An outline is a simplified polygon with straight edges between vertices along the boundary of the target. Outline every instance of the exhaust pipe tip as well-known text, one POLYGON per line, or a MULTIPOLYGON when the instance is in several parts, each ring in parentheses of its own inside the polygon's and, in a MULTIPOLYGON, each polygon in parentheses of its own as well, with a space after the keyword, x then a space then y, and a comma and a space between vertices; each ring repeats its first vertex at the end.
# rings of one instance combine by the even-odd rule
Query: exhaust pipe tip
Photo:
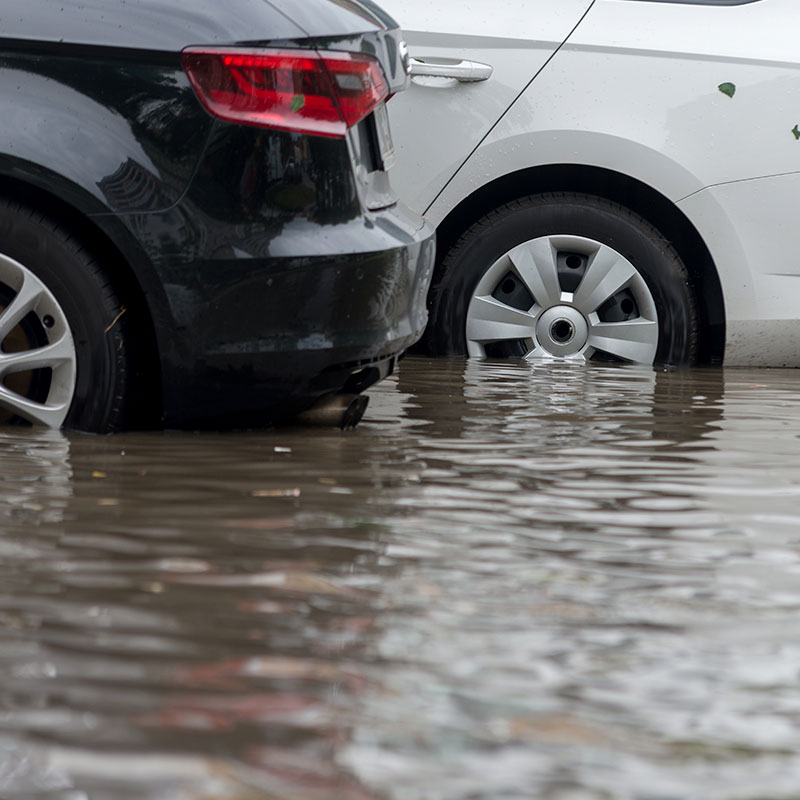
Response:
POLYGON ((369 403, 369 397, 365 395, 360 394, 354 396, 343 412, 339 424, 340 430, 354 429, 363 417, 369 403))
POLYGON ((354 429, 364 415, 369 402, 369 397, 358 394, 344 394, 332 394, 324 396, 308 409, 297 415, 296 421, 302 424, 329 427, 337 427, 341 430, 354 429))

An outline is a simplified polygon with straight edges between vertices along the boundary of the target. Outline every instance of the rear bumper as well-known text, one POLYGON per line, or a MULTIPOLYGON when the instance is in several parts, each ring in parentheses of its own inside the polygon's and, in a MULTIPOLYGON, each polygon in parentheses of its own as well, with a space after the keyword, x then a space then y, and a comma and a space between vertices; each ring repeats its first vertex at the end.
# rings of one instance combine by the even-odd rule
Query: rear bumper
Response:
POLYGON ((426 296, 432 274, 435 244, 432 227, 385 192, 385 208, 374 207, 363 180, 367 162, 351 135, 344 139, 304 135, 258 127, 216 122, 193 177, 179 202, 164 210, 118 217, 142 250, 146 270, 129 254, 146 297, 153 324, 161 369, 162 422, 169 427, 263 424, 305 409, 324 394, 387 374, 396 358, 420 337, 427 321, 426 296), (371 370, 358 378, 350 377, 364 369, 371 370))
POLYGON ((181 281, 164 281, 175 322, 162 359, 164 423, 171 427, 235 422, 242 426, 263 424, 303 410, 327 392, 360 391, 390 373, 398 356, 422 336, 427 320, 426 299, 433 268, 436 241, 431 228, 414 214, 399 206, 326 229, 300 230, 296 237, 284 236, 284 250, 308 251, 310 241, 318 251, 326 243, 331 252, 300 255, 286 254, 254 259, 243 248, 239 256, 197 261, 181 268, 181 281))

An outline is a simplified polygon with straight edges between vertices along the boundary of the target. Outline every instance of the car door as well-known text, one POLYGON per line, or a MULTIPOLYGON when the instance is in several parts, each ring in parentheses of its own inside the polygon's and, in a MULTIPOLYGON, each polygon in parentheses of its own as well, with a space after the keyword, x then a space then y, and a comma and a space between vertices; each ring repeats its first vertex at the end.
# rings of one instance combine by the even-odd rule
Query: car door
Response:
POLYGON ((412 61, 412 89, 392 99, 388 106, 397 159, 391 178, 393 187, 404 201, 419 213, 424 213, 464 161, 557 50, 586 13, 594 0, 498 0, 465 4, 462 0, 382 0, 381 6, 394 16, 404 30, 412 61))

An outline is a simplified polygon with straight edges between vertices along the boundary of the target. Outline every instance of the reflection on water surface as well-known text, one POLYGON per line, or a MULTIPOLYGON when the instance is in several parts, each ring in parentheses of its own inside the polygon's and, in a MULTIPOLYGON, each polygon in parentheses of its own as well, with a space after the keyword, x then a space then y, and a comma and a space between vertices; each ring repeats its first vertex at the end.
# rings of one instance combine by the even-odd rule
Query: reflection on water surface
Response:
POLYGON ((400 800, 800 798, 800 527, 800 374, 792 371, 658 372, 640 369, 407 359, 397 377, 374 389, 366 421, 353 433, 301 430, 217 435, 141 434, 105 438, 10 431, 0 435, 0 671, 0 797, 53 799, 400 800))

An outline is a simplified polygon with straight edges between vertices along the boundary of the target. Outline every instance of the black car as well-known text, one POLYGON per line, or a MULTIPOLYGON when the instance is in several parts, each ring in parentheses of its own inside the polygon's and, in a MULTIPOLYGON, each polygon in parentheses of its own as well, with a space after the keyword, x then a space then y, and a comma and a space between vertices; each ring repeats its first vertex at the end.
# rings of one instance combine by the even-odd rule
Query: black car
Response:
POLYGON ((432 230, 395 200, 386 172, 393 155, 383 102, 407 85, 407 55, 395 22, 367 0, 62 0, 4 0, 0 9, 0 307, 0 405, 9 418, 100 432, 153 425, 258 424, 281 418, 339 393, 356 394, 391 371, 398 356, 422 334, 426 320, 425 301, 433 258, 432 230))

